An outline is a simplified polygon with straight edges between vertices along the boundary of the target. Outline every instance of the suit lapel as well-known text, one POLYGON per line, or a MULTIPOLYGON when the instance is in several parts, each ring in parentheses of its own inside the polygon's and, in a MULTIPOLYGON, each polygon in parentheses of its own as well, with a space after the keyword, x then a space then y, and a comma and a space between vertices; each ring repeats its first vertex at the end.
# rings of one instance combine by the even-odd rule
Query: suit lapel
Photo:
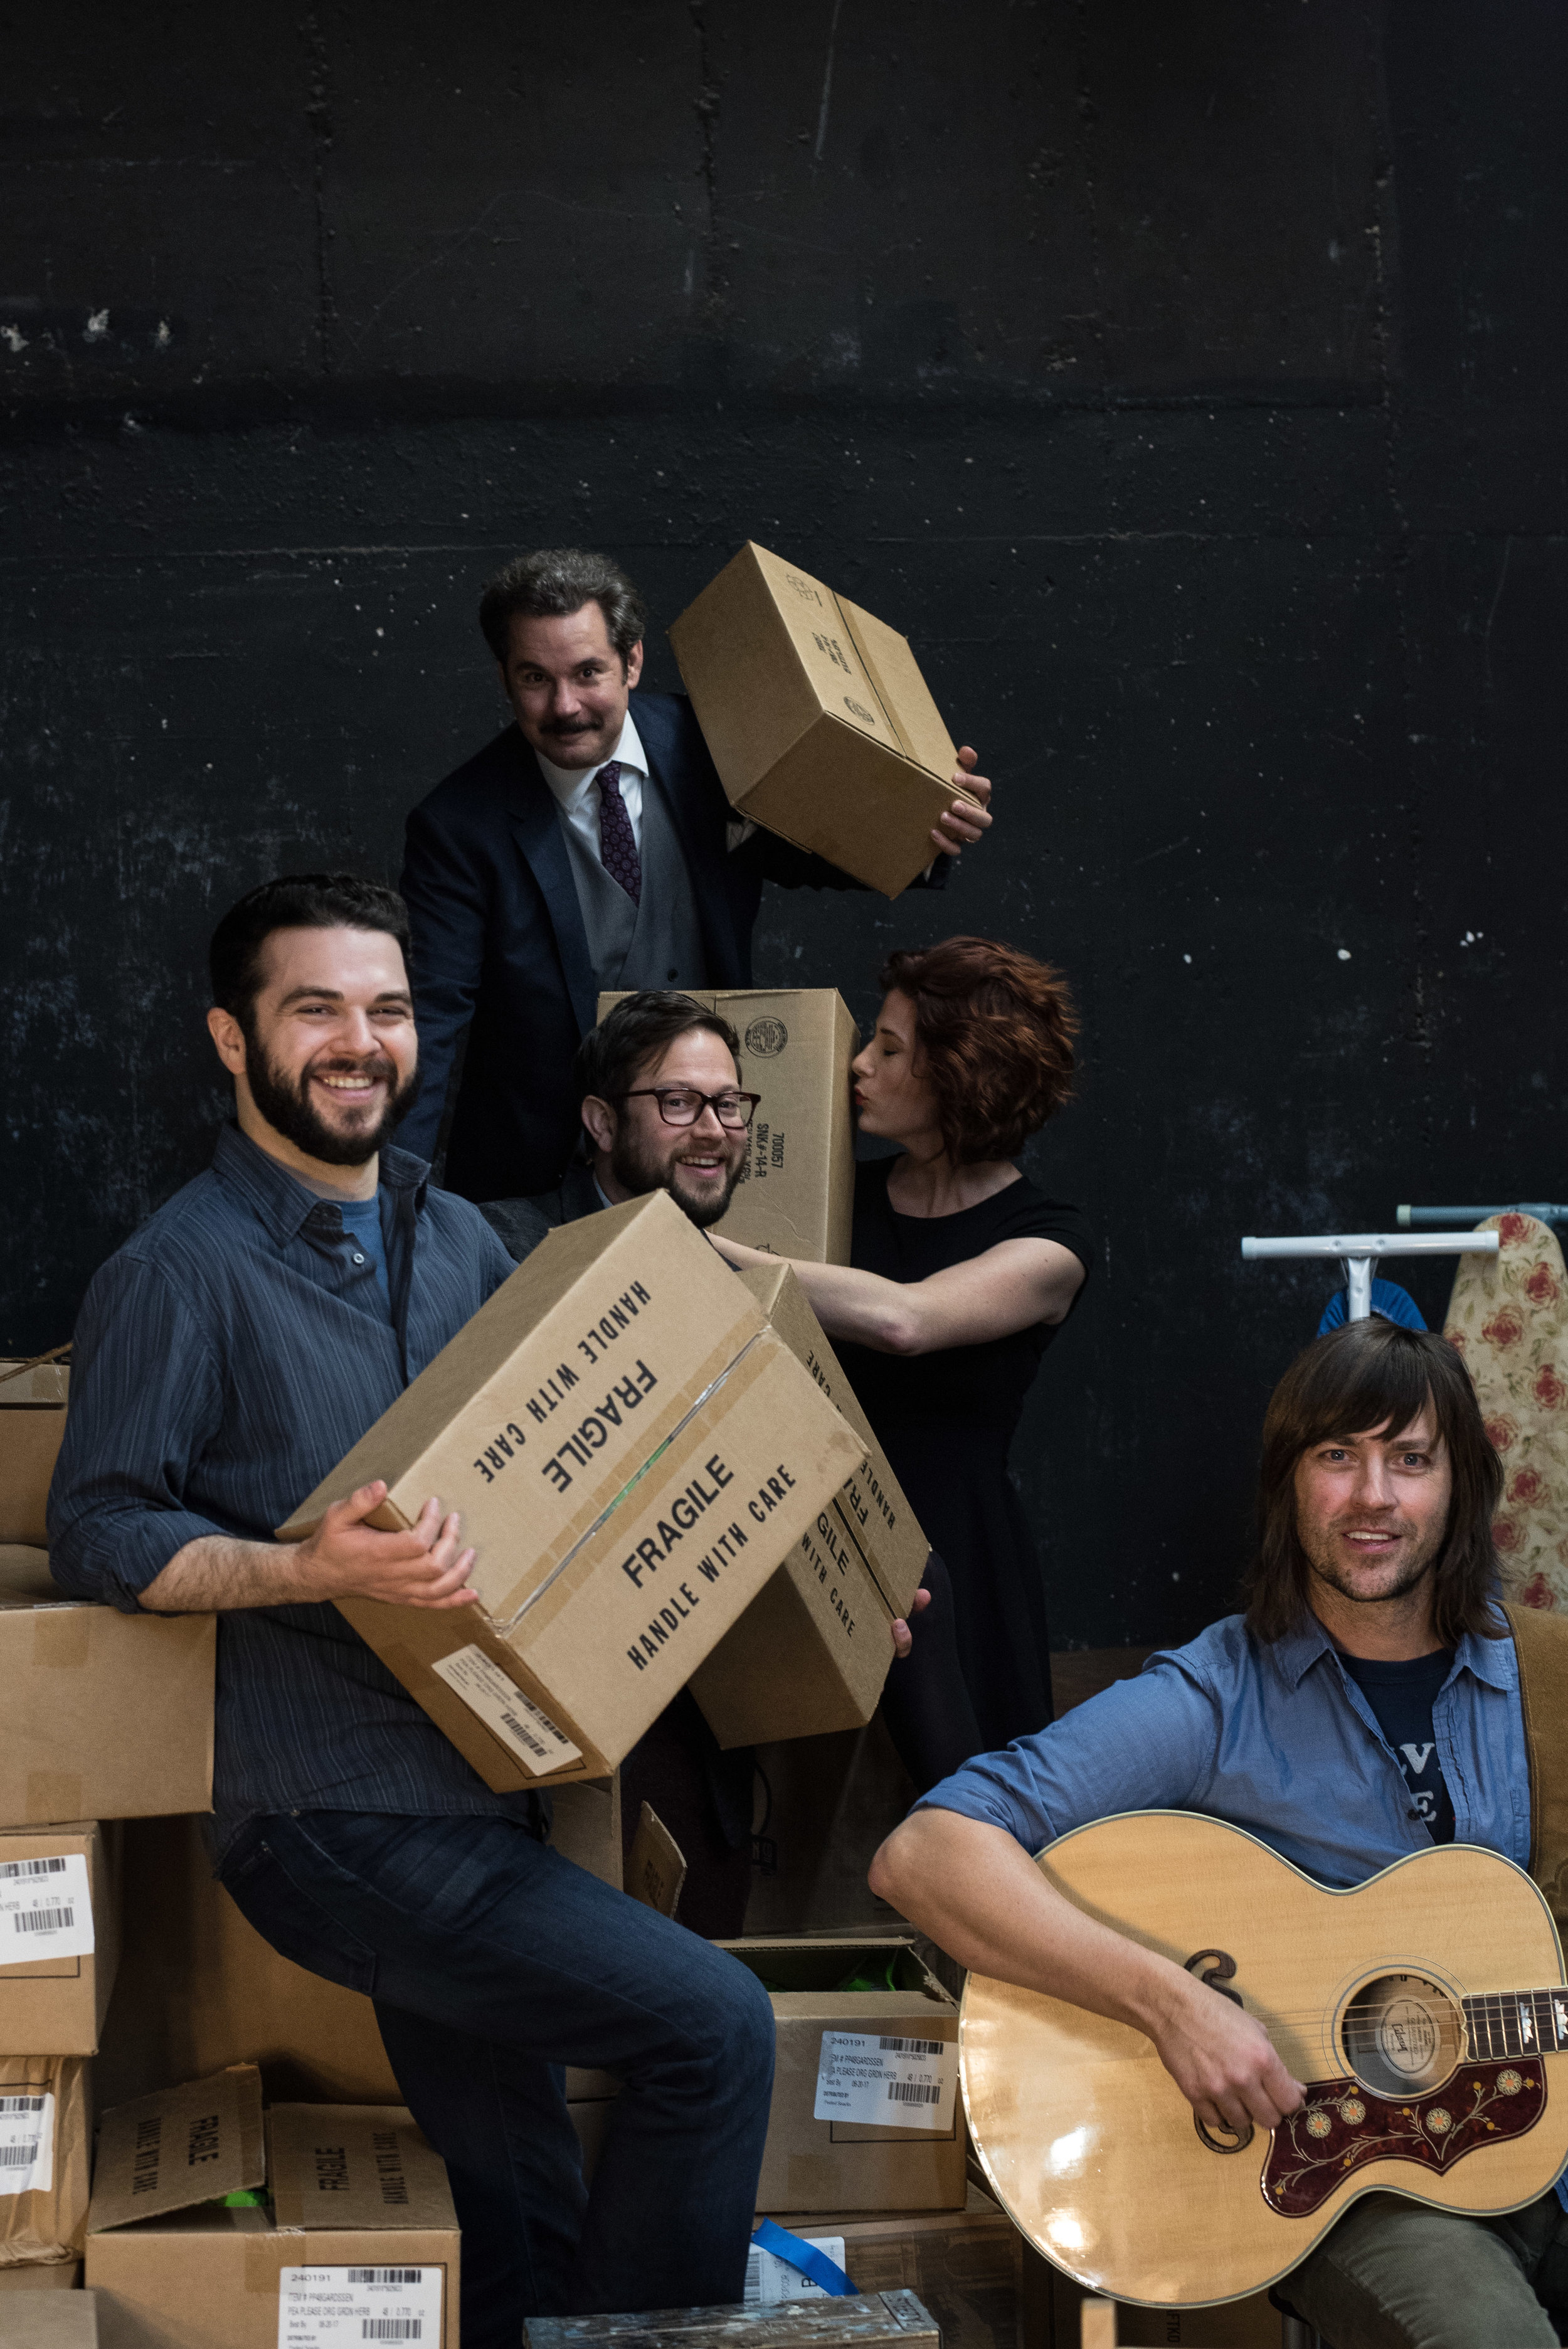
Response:
POLYGON ((553 931, 572 1004, 581 1032, 586 1034, 596 1023, 597 995, 588 939, 554 800, 539 769, 531 747, 517 734, 515 770, 507 809, 512 833, 544 898, 553 931))

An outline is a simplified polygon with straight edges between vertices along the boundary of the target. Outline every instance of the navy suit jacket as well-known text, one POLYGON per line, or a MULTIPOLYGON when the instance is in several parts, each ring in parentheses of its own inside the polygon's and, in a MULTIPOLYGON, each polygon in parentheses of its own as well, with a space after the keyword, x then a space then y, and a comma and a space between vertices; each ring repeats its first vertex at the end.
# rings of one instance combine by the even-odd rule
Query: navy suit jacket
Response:
MULTIPOLYGON (((590 950, 555 802, 531 748, 513 724, 438 785, 408 816, 402 888, 413 934, 412 974, 423 1073, 419 1096, 398 1131, 399 1145, 429 1158, 436 1151, 455 1059, 466 1030, 468 1045, 446 1153, 445 1185, 477 1202, 543 1192, 560 1181, 575 1144, 580 1122, 570 1073, 578 1041, 596 1022, 596 991, 590 950)), ((766 880, 791 886, 852 888, 860 885, 822 860, 760 829, 731 854, 726 837, 732 812, 687 698, 637 690, 632 710, 649 764, 666 794, 701 916, 708 985, 722 988, 752 985, 751 936, 766 880)))

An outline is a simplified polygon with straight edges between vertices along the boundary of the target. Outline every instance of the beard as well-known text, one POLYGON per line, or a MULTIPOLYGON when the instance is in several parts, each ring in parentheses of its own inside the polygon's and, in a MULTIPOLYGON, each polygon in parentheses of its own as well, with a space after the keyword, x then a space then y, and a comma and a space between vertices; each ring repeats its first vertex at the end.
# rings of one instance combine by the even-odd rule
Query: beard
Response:
POLYGON ((365 1062, 337 1059, 314 1063, 295 1078, 272 1062, 248 1022, 242 1022, 246 1042, 246 1075, 254 1105, 267 1123, 308 1156, 326 1165, 362 1167, 387 1143, 394 1129, 411 1106, 419 1082, 417 1063, 401 1087, 397 1082, 397 1066, 386 1054, 376 1054, 365 1062), (312 1074, 356 1074, 386 1081, 390 1087, 384 1108, 373 1123, 338 1130, 326 1123, 311 1100, 309 1087, 312 1074))
POLYGON ((1446 1526, 1408 1548, 1392 1583, 1374 1588, 1357 1586, 1345 1569, 1328 1540, 1314 1541, 1298 1536, 1312 1577, 1353 1603, 1383 1603, 1405 1597, 1421 1582, 1444 1547, 1446 1526))
POLYGON ((679 1187, 680 1163, 663 1162, 638 1148, 634 1135, 624 1125, 618 1126, 610 1153, 610 1168, 617 1183, 633 1196, 642 1196, 657 1190, 665 1190, 699 1231, 717 1223, 727 1212, 736 1188, 745 1170, 746 1160, 743 1153, 730 1168, 721 1195, 712 1199, 694 1200, 679 1187))

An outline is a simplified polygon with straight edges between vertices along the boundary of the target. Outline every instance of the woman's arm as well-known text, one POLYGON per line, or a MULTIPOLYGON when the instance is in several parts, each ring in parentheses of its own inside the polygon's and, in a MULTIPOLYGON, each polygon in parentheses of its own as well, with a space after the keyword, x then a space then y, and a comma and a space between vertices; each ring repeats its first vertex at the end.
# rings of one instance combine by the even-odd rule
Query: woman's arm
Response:
MULTIPOLYGON (((1000 1339, 1041 1323, 1059 1324, 1086 1277, 1083 1264, 1058 1242, 1033 1237, 1005 1240, 965 1262, 949 1267, 916 1282, 903 1283, 852 1268, 788 1258, 825 1333, 882 1351, 908 1356, 1000 1339)), ((716 1230, 707 1236, 729 1262, 739 1267, 775 1265, 779 1258, 727 1239, 716 1230)))

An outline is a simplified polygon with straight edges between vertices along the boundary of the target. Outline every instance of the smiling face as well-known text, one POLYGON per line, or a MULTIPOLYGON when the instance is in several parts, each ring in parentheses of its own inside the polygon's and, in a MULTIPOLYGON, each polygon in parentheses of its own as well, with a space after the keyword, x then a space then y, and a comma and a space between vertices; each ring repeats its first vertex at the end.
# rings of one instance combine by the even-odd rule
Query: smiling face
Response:
POLYGON ((908 1144, 925 1136, 940 1136, 935 1096, 922 1069, 917 1039, 914 1004, 909 997, 895 988, 885 997, 872 1037, 852 1064, 852 1098, 861 1131, 908 1144))
POLYGON ((1337 1437, 1313 1446, 1297 1461, 1295 1473, 1296 1531, 1315 1584, 1354 1604, 1374 1604, 1405 1598, 1431 1571, 1447 1533, 1452 1491, 1451 1465, 1429 1402, 1406 1427, 1337 1437))
POLYGON ((624 662, 612 646, 602 606, 593 599, 567 617, 512 617, 501 682, 525 740, 552 764, 573 771, 595 769, 613 753, 626 718, 629 694, 642 673, 643 647, 636 644, 624 662))
POLYGON ((642 1090, 686 1088, 711 1097, 738 1088, 735 1062, 722 1038, 708 1030, 692 1030, 678 1037, 659 1059, 644 1063, 630 1081, 636 1096, 612 1102, 593 1100, 583 1104, 583 1120, 597 1146, 596 1174, 610 1197, 622 1200, 665 1189, 700 1229, 723 1217, 746 1164, 748 1132, 721 1126, 712 1108, 706 1106, 693 1125, 676 1127, 663 1120, 658 1101, 642 1090))
POLYGON ((242 1019, 217 1009, 208 1018, 221 1057, 235 1076, 242 1127, 286 1163, 329 1168, 368 1168, 411 1102, 418 1083, 418 1048, 407 978, 398 941, 385 932, 346 927, 275 930, 261 948, 260 987, 242 1019))

